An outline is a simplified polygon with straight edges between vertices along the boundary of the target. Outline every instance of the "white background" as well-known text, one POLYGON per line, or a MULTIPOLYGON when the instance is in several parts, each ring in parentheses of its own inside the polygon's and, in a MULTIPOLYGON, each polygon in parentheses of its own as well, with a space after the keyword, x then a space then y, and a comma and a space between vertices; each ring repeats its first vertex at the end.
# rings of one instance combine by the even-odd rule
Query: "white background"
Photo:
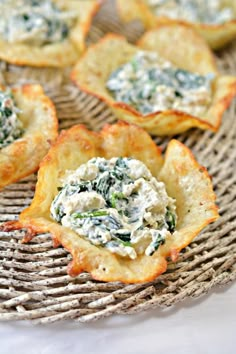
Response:
POLYGON ((154 353, 177 354, 236 354, 236 282, 222 288, 214 288, 209 294, 197 299, 190 299, 165 310, 158 309, 132 316, 114 316, 97 322, 82 324, 67 321, 45 326, 34 326, 28 322, 0 322, 0 354, 76 354, 80 353, 113 354, 127 353, 142 354, 154 353))

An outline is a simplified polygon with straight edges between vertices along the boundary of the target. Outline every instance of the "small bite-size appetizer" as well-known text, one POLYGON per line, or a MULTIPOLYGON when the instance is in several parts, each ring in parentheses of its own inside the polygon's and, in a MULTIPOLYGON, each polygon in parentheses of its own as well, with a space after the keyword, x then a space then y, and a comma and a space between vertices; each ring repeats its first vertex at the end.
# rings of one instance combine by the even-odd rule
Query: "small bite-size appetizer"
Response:
POLYGON ((212 49, 219 49, 236 38, 236 0, 129 0, 117 0, 117 6, 121 19, 127 22, 137 19, 141 21, 146 29, 154 28, 157 24, 164 23, 175 23, 177 22, 187 24, 196 30, 208 42, 212 49))
POLYGON ((51 143, 57 137, 58 125, 55 108, 50 99, 45 95, 41 86, 37 85, 25 85, 12 88, 12 89, 0 86, 0 189, 29 175, 37 170, 40 162, 48 151, 51 143))
POLYGON ((176 260, 181 249, 188 245, 197 234, 208 224, 219 218, 211 180, 206 170, 197 163, 189 149, 177 140, 171 140, 163 160, 161 152, 147 132, 139 127, 123 122, 113 125, 106 125, 100 133, 88 131, 83 125, 75 126, 67 131, 63 131, 40 165, 35 195, 31 205, 20 214, 19 221, 6 223, 3 227, 4 230, 23 228, 29 229, 23 241, 28 242, 38 233, 50 232, 56 244, 62 244, 72 255, 73 259, 68 269, 70 275, 75 276, 84 271, 90 272, 93 278, 104 281, 121 281, 127 283, 150 281, 167 269, 166 257, 176 260))
POLYGON ((90 27, 91 21, 100 6, 101 1, 93 0, 16 0, 2 0, 0 4, 0 58, 10 63, 18 65, 28 65, 40 67, 48 66, 55 67, 63 67, 72 65, 78 58, 85 49, 85 37, 90 27))
POLYGON ((217 70, 212 52, 202 38, 190 28, 183 25, 168 24, 159 26, 154 30, 147 32, 140 40, 136 46, 128 43, 125 38, 112 34, 108 34, 96 44, 88 49, 84 56, 79 60, 71 74, 72 80, 83 90, 99 98, 107 103, 118 118, 139 125, 152 134, 159 135, 178 134, 192 127, 217 131, 220 125, 223 113, 230 103, 236 92, 236 77, 221 75, 217 70))

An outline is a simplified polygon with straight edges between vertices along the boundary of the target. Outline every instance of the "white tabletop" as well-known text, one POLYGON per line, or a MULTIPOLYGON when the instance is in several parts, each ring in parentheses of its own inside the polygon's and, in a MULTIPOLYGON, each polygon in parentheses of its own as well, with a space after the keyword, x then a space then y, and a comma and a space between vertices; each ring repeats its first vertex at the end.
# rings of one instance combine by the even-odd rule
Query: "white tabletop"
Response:
POLYGON ((236 353, 236 283, 221 288, 215 288, 211 293, 198 299, 189 299, 169 309, 158 309, 132 316, 117 316, 93 323, 83 324, 69 322, 61 322, 57 324, 45 326, 34 326, 25 322, 14 322, 0 323, 0 354, 76 354, 80 353, 113 354, 127 353, 142 354, 154 353, 177 354, 232 354, 236 353))

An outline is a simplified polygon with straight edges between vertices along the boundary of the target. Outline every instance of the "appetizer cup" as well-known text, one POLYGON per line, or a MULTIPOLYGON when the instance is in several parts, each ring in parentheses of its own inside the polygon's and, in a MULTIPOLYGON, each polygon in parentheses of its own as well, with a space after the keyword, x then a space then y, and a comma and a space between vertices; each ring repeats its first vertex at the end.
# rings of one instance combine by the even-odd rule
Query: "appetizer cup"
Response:
MULTIPOLYGON (((47 153, 52 142, 56 139, 58 130, 58 123, 54 106, 50 99, 45 95, 41 86, 28 84, 23 86, 12 88, 11 93, 17 109, 18 110, 17 117, 21 123, 22 127, 22 133, 19 137, 9 144, 0 148, 0 189, 29 175, 37 170, 40 162, 47 153)), ((1 91, 8 90, 2 86, 0 86, 1 91)), ((0 129, 1 135, 3 131, 3 125, 0 129)), ((12 111, 8 109, 9 115, 12 111)))
MULTIPOLYGON (((45 41, 45 43, 37 44, 37 38, 43 34, 43 28, 33 36, 33 29, 30 27, 20 42, 19 38, 7 40, 5 34, 0 35, 0 58, 12 64, 21 65, 28 65, 38 67, 65 67, 74 64, 78 58, 85 49, 85 38, 91 24, 92 19, 98 10, 102 1, 92 0, 45 0, 38 3, 38 7, 43 6, 45 1, 51 4, 56 7, 55 13, 57 14, 59 10, 72 16, 73 20, 71 27, 62 27, 62 37, 54 41, 45 41), (35 42, 33 43, 25 41, 27 35, 33 38, 35 42)), ((47 13, 48 9, 42 9, 42 16, 48 16, 46 23, 51 23, 51 27, 49 25, 48 33, 54 29, 55 31, 55 36, 59 36, 57 26, 59 26, 54 14, 47 13)), ((31 18, 32 14, 28 8, 28 13, 24 14, 25 21, 35 21, 31 18)), ((11 26, 8 18, 6 26, 11 26)), ((18 22, 10 21, 16 26, 18 22)), ((12 28, 8 28, 8 32, 12 32, 12 28)), ((23 9, 19 9, 20 12, 19 17, 23 9)), ((2 4, 0 7, 6 4, 2 4)))
POLYGON ((81 59, 78 61, 71 75, 72 81, 82 90, 97 97, 107 103, 118 118, 140 126, 153 135, 171 135, 183 132, 193 127, 197 127, 201 129, 209 129, 213 131, 217 131, 220 125, 222 116, 224 112, 229 105, 236 92, 236 77, 221 75, 217 70, 213 55, 204 40, 191 29, 184 25, 168 24, 158 26, 156 29, 148 32, 142 37, 136 46, 128 43, 125 38, 114 34, 108 34, 96 44, 88 49, 81 59), (129 61, 141 50, 147 52, 156 53, 176 67, 194 74, 206 75, 213 74, 214 78, 212 82, 210 102, 201 114, 196 117, 192 114, 175 109, 170 109, 143 114, 128 103, 117 101, 107 87, 107 82, 112 74, 129 61))
POLYGON ((75 276, 84 271, 90 272, 93 278, 102 281, 120 281, 126 283, 133 283, 151 281, 167 269, 167 257, 176 260, 181 249, 187 246, 204 227, 218 218, 218 213, 211 181, 206 169, 199 165, 188 148, 176 140, 170 140, 164 159, 160 150, 145 131, 138 127, 124 122, 120 122, 113 125, 106 125, 99 134, 88 130, 82 125, 75 126, 67 131, 63 131, 56 142, 41 163, 37 182, 35 195, 31 205, 20 214, 19 221, 7 223, 2 227, 6 230, 25 228, 28 230, 23 242, 29 241, 38 233, 50 232, 56 245, 63 245, 72 255, 73 259, 68 269, 70 275, 75 276), (153 177, 164 184, 169 197, 175 199, 176 203, 177 224, 174 232, 167 237, 152 255, 140 254, 134 259, 121 256, 100 245, 96 245, 89 241, 88 237, 83 237, 69 227, 64 226, 53 218, 50 212, 51 206, 62 185, 62 177, 70 171, 76 169, 95 157, 101 157, 108 159, 115 157, 124 157, 133 158, 142 162, 149 168, 153 177))
POLYGON ((158 9, 155 14, 150 5, 150 1, 146 0, 133 0, 129 1, 123 0, 117 0, 117 5, 118 11, 122 20, 126 22, 129 22, 133 20, 140 20, 146 29, 151 29, 156 27, 156 25, 163 24, 176 24, 176 23, 188 25, 198 32, 208 43, 212 49, 216 50, 219 49, 230 42, 236 38, 236 3, 234 0, 230 0, 224 1, 224 5, 225 5, 234 13, 234 18, 222 23, 201 23, 191 22, 191 19, 187 20, 181 20, 173 19, 169 17, 162 15, 158 15, 158 9))

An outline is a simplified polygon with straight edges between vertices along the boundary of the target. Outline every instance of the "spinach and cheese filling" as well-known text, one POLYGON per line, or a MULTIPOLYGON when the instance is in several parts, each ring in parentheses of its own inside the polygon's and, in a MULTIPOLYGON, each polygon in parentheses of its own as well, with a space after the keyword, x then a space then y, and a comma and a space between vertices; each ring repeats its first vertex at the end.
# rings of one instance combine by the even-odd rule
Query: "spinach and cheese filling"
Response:
POLYGON ((72 12, 60 10, 52 0, 0 0, 0 11, 1 15, 0 20, 0 33, 4 40, 11 43, 21 43, 39 46, 63 41, 64 39, 68 37, 71 26, 72 26, 77 15, 72 12))
POLYGON ((235 15, 233 9, 225 4, 223 0, 148 0, 148 4, 156 15, 160 17, 161 16, 167 17, 173 19, 180 19, 195 23, 216 24, 221 24, 234 19, 235 15))
POLYGON ((16 106, 12 94, 10 90, 4 91, 0 90, 0 149, 5 147, 13 142, 17 139, 20 138, 23 133, 23 127, 22 122, 18 119, 17 115, 20 111, 16 106))
POLYGON ((90 160, 85 164, 81 165, 76 171, 71 172, 64 178, 58 194, 52 202, 50 210, 52 218, 64 226, 69 228, 88 240, 94 245, 104 247, 113 253, 134 259, 142 253, 151 256, 165 241, 166 237, 171 235, 175 230, 177 218, 175 210, 175 201, 167 195, 164 183, 157 181, 146 166, 141 161, 131 158, 113 158, 109 160, 97 157, 90 160))
POLYGON ((168 61, 162 58, 156 53, 152 52, 138 51, 131 61, 118 68, 109 77, 106 83, 106 87, 117 102, 123 102, 129 105, 144 115, 150 114, 150 113, 172 109, 185 112, 197 116, 202 115, 207 109, 211 102, 212 94, 212 81, 215 75, 210 73, 205 76, 177 68, 168 61))

